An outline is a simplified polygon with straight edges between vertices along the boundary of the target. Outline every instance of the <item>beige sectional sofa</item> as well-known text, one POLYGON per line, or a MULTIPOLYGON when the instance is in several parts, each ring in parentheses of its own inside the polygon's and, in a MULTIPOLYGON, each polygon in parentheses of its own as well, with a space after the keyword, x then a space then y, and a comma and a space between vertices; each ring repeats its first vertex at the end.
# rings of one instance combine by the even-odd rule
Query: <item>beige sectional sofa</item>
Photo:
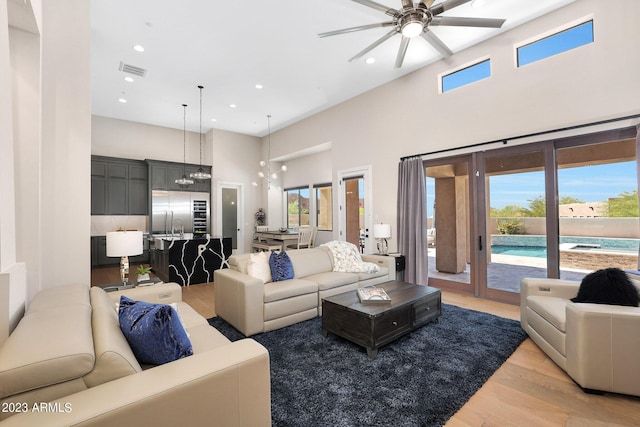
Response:
POLYGON ((379 267, 379 273, 358 273, 333 271, 333 259, 329 250, 323 246, 315 248, 286 251, 294 269, 294 279, 266 283, 261 279, 248 275, 247 268, 251 254, 232 255, 229 260, 230 269, 215 270, 214 274, 216 314, 247 336, 282 328, 321 315, 321 303, 323 298, 365 286, 395 280, 395 258, 381 255, 362 255, 362 261, 376 263, 379 267))
POLYGON ((24 316, 0 349, 0 426, 140 426, 144 425, 173 426, 247 425, 256 426, 270 426, 270 377, 268 351, 252 339, 230 342, 187 304, 182 301, 182 288, 174 283, 136 288, 121 292, 106 293, 101 288, 82 285, 61 286, 40 291, 30 303, 24 316), (130 298, 155 303, 176 303, 193 348, 193 355, 155 367, 140 366, 120 329, 115 304, 123 292, 130 298))
MULTIPOLYGON (((640 396, 640 372, 637 368, 637 358, 640 353, 640 307, 587 303, 575 303, 570 300, 578 294, 580 282, 556 279, 540 278, 522 278, 521 283, 521 325, 535 343, 580 386, 587 391, 605 391, 640 396)), ((640 276, 627 274, 631 281, 640 293, 640 276)))

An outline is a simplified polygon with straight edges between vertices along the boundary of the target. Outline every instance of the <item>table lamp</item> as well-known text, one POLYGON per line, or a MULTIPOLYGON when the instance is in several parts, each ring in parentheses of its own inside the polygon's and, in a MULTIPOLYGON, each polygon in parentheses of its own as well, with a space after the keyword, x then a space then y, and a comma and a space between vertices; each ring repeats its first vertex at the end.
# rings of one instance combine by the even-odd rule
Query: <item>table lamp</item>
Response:
POLYGON ((142 231, 118 231, 114 232, 106 232, 106 243, 107 257, 121 257, 120 268, 120 274, 123 285, 127 285, 129 270, 129 261, 128 256, 139 255, 143 253, 143 235, 142 231))
POLYGON ((379 240, 378 245, 378 253, 384 255, 388 254, 388 244, 387 239, 391 237, 391 224, 386 224, 381 223, 379 224, 374 224, 373 233, 375 239, 379 240))

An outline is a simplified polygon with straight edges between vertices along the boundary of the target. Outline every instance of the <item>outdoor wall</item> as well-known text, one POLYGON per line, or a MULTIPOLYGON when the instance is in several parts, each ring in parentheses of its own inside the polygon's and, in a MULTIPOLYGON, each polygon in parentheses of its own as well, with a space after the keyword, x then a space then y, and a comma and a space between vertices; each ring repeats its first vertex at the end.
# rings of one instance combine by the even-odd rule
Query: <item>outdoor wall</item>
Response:
MULTIPOLYGON (((640 13, 640 2, 632 0, 619 0, 614 7, 598 0, 581 0, 410 74, 276 132, 272 137, 273 156, 281 156, 328 141, 332 143, 332 174, 336 185, 336 170, 371 164, 373 173, 373 211, 396 224, 397 164, 402 156, 468 145, 503 138, 639 113, 636 93, 640 93, 640 79, 636 76, 640 63, 636 42, 640 37, 640 28, 634 20, 640 13), (593 16, 595 23, 595 42, 520 68, 514 66, 514 44, 534 37, 576 20, 593 16), (488 55, 492 60, 491 77, 444 94, 438 94, 438 75, 488 55)), ((353 67, 365 66, 354 62, 353 67)), ((336 227, 334 237, 339 235, 336 227)))
MULTIPOLYGON (((640 238, 640 223, 638 218, 560 218, 560 235, 565 236, 606 237, 617 238, 640 238)), ((522 224, 527 235, 546 235, 545 218, 523 217, 516 218, 491 218, 489 227, 488 234, 500 234, 497 228, 498 221, 512 221, 516 220, 522 224)))

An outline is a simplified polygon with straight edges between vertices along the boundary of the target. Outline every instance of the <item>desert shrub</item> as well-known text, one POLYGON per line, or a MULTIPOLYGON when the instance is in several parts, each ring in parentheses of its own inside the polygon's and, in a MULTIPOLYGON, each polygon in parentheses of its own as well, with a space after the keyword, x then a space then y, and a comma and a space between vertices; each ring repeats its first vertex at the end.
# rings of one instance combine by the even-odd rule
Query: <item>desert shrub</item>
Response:
POLYGON ((499 221, 497 225, 497 229, 500 234, 518 235, 525 234, 525 230, 524 226, 520 221, 516 219, 508 220, 499 221))

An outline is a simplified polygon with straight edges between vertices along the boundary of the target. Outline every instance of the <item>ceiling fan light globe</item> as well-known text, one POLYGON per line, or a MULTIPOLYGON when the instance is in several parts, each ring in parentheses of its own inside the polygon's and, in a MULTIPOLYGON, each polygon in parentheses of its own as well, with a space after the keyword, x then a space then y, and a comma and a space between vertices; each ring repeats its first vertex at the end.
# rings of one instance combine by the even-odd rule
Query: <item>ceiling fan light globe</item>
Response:
POLYGON ((264 172, 260 171, 259 170, 258 175, 260 178, 264 178, 265 176, 264 172))
POLYGON ((415 37, 421 34, 424 30, 424 26, 422 22, 418 21, 411 20, 404 24, 401 29, 401 32, 404 37, 411 38, 415 37))

